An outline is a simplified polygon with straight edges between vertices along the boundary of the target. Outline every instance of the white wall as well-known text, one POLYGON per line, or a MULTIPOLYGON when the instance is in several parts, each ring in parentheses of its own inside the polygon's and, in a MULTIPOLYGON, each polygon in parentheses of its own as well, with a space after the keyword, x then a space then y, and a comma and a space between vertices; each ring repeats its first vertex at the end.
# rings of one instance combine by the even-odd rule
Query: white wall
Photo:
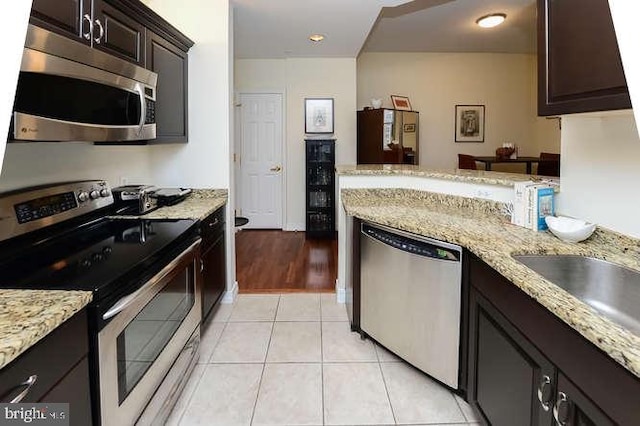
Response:
POLYGON ((628 110, 619 112, 562 116, 562 136, 561 191, 558 197, 558 213, 587 220, 625 234, 640 237, 640 222, 638 218, 640 211, 640 200, 638 186, 640 179, 640 142, 632 112, 628 110))
POLYGON ((303 230, 305 226, 304 111, 304 99, 310 97, 329 97, 334 99, 336 150, 336 164, 355 164, 356 152, 356 60, 352 58, 291 58, 272 60, 236 60, 235 71, 235 87, 236 93, 262 92, 272 90, 285 92, 285 177, 285 230, 303 230))
POLYGON ((230 12, 229 0, 190 0, 178 2, 171 0, 146 0, 147 5, 193 40, 195 44, 189 52, 189 143, 185 145, 167 145, 150 147, 153 178, 154 183, 164 186, 183 186, 213 188, 229 188, 230 152, 230 134, 231 100, 229 87, 232 77, 229 66, 230 32, 230 12))
POLYGON ((58 142, 56 143, 11 143, 7 145, 0 181, 0 191, 48 183, 76 180, 99 179, 106 179, 112 187, 125 183, 151 183, 151 172, 147 147, 141 146, 96 146, 87 142, 58 142))
POLYGON ((414 111, 420 111, 420 166, 446 168, 457 166, 457 153, 465 153, 473 155, 493 155, 496 148, 509 141, 519 146, 520 155, 538 155, 541 150, 559 152, 559 134, 557 122, 537 117, 536 78, 536 59, 534 55, 518 54, 455 53, 364 53, 358 59, 357 69, 358 87, 358 109, 370 105, 370 98, 382 98, 386 107, 391 107, 390 94, 409 96, 414 111), (485 143, 454 143, 454 109, 456 104, 476 104, 485 105, 485 143))
POLYGON ((625 0, 609 0, 609 4, 613 20, 626 78, 636 119, 636 123, 640 123, 640 54, 637 48, 637 43, 640 38, 640 27, 637 20, 640 16, 640 6, 638 2, 625 0))

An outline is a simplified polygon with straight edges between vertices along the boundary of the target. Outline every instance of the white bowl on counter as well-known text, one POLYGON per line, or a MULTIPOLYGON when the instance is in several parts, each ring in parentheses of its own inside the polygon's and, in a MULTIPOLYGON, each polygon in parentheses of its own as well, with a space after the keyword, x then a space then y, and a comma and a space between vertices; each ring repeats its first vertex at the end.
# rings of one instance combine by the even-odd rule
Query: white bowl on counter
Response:
POLYGON ((562 241, 575 243, 585 240, 592 235, 596 228, 595 224, 588 223, 582 220, 565 217, 546 216, 545 220, 551 232, 562 241))

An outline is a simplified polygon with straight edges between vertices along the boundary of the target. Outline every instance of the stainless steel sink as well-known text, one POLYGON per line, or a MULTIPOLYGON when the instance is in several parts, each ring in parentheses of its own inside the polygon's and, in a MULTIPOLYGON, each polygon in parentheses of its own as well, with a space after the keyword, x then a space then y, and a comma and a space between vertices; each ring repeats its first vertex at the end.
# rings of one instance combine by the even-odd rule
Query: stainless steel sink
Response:
POLYGON ((516 255, 512 257, 592 307, 606 317, 640 336, 640 273, 625 267, 591 257, 564 255, 516 255))

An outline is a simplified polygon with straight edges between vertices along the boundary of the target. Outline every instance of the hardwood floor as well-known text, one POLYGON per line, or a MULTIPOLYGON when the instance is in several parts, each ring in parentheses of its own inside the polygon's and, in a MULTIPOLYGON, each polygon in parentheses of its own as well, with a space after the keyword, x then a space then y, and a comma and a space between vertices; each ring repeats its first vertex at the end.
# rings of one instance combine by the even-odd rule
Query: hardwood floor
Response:
POLYGON ((276 230, 242 230, 236 234, 236 272, 240 293, 294 292, 334 292, 337 273, 337 240, 306 240, 304 232, 288 232, 276 230))

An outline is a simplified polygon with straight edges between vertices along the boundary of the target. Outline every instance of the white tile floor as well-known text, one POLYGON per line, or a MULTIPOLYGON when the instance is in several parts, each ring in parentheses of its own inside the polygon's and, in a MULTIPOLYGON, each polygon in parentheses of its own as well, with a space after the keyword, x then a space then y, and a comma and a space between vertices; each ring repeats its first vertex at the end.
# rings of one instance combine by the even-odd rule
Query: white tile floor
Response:
POLYGON ((240 295, 235 305, 221 305, 202 337, 200 359, 166 425, 190 426, 195 425, 381 425, 405 424, 441 426, 476 424, 477 420, 469 406, 461 399, 379 346, 360 339, 358 334, 350 332, 345 306, 335 302, 335 294, 285 294, 281 295, 240 295))

